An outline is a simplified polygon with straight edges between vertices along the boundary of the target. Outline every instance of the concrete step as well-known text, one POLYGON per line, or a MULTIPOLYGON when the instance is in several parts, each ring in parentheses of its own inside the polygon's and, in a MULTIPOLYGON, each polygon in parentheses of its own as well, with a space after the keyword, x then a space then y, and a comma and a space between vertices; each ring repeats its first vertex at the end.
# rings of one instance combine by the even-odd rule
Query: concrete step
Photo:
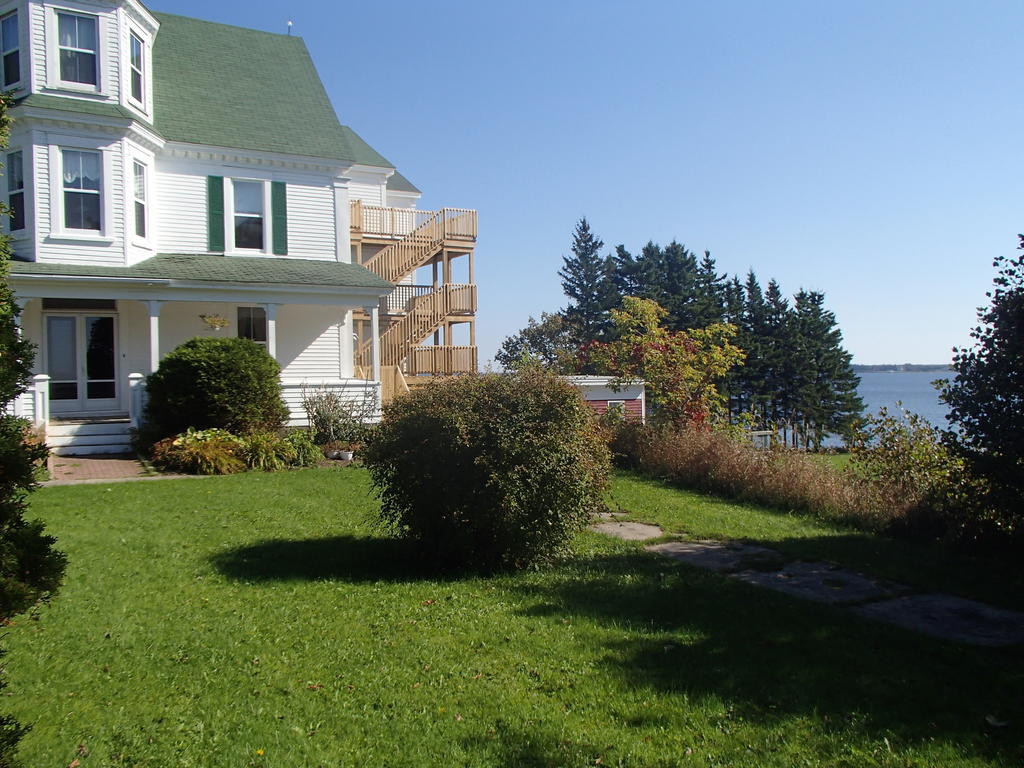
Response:
POLYGON ((47 435, 47 443, 51 448, 73 446, 88 446, 105 445, 128 446, 131 442, 131 437, 128 432, 112 434, 80 434, 64 436, 47 435))
POLYGON ((48 425, 47 434, 51 437, 64 437, 94 435, 128 435, 130 427, 130 422, 126 420, 119 420, 115 421, 89 422, 52 422, 48 425))
POLYGON ((106 445, 97 445, 87 446, 66 446, 53 448, 51 452, 55 455, 68 457, 98 455, 119 455, 117 456, 129 455, 132 453, 128 446, 106 445))

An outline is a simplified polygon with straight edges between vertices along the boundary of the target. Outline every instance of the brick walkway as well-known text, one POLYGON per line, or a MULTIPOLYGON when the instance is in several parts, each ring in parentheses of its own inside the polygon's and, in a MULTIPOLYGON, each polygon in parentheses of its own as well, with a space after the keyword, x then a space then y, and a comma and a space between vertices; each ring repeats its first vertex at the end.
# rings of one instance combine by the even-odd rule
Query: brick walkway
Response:
POLYGON ((123 481, 143 478, 148 476, 143 466, 136 459, 123 456, 113 456, 65 457, 51 455, 48 461, 50 479, 42 485, 61 485, 92 482, 115 481, 123 481))

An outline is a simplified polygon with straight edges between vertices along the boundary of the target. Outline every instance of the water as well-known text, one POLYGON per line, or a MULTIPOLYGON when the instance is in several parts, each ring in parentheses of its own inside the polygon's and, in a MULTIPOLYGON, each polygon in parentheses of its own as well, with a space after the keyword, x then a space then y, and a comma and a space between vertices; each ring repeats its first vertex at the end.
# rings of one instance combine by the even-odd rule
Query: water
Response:
POLYGON ((897 401, 901 401, 905 409, 919 414, 933 425, 943 429, 948 427, 946 416, 948 409, 946 405, 940 402, 937 390, 930 383, 937 379, 949 379, 953 374, 949 371, 928 371, 924 372, 866 372, 858 374, 861 380, 858 392, 865 404, 865 413, 874 414, 884 405, 894 413, 897 401))

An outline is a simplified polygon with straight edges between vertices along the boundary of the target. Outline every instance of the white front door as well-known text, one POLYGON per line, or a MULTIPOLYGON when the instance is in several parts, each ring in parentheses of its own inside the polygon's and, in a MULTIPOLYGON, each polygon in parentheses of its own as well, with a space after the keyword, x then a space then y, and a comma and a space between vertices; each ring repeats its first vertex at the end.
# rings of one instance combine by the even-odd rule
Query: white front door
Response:
POLYGON ((45 346, 46 372, 50 377, 50 409, 53 414, 80 415, 101 412, 115 412, 119 410, 119 400, 117 390, 117 319, 115 314, 85 313, 49 313, 45 315, 45 346))

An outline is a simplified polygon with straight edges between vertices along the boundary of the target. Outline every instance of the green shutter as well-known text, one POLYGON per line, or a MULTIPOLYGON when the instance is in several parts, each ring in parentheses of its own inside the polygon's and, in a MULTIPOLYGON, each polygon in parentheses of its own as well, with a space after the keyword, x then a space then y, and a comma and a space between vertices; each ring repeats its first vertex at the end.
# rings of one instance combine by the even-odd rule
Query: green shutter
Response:
POLYGON ((286 183, 274 181, 271 185, 272 229, 272 252, 277 255, 284 255, 288 254, 287 229, 286 183))
POLYGON ((208 194, 208 251, 213 252, 225 252, 225 221, 224 198, 224 179, 220 176, 208 176, 207 190, 208 194))

